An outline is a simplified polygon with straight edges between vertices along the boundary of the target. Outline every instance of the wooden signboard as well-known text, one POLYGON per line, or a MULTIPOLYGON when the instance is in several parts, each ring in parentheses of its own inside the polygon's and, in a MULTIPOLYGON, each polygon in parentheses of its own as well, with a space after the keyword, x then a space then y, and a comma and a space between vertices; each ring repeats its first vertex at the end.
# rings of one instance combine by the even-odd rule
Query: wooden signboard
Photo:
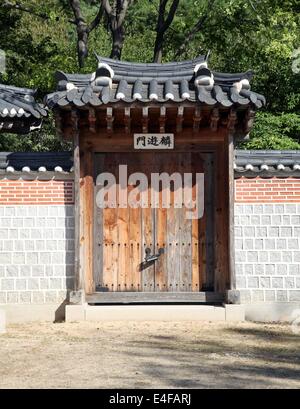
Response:
POLYGON ((149 134, 134 134, 134 149, 174 149, 174 134, 156 134, 158 133, 151 134, 147 133, 149 134))

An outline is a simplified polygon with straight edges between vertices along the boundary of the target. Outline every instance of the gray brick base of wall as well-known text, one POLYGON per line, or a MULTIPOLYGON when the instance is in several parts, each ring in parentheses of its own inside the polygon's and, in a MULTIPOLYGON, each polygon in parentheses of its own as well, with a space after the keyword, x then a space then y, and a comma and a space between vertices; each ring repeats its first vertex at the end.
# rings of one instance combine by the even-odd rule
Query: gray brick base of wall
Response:
MULTIPOLYGON (((16 312, 13 305, 29 309, 34 303, 37 307, 35 316, 40 319, 44 317, 42 305, 52 305, 55 311, 67 298, 69 291, 73 289, 74 277, 74 205, 31 206, 0 206, 0 304, 5 305, 11 315, 16 312)), ((241 302, 253 306, 264 303, 271 318, 276 309, 274 305, 279 302, 282 306, 290 304, 300 305, 300 204, 235 204, 236 276, 237 288, 240 292, 241 302)), ((250 319, 254 316, 251 309, 250 319)))
POLYGON ((63 302, 67 297, 68 291, 73 289, 74 275, 74 205, 31 205, 29 206, 0 206, 0 304, 57 304, 63 302))
POLYGON ((241 303, 274 302, 300 302, 300 204, 235 204, 235 248, 236 270, 236 285, 241 294, 241 303))

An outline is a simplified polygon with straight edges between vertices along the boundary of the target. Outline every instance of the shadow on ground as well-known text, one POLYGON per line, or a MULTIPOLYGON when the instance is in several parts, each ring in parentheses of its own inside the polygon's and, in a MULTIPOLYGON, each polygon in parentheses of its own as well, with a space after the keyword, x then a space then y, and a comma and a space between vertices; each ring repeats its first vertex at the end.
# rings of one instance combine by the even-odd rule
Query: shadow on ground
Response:
POLYGON ((144 322, 132 323, 122 322, 86 323, 32 324, 11 327, 6 335, 0 337, 0 387, 29 388, 157 388, 300 388, 300 357, 299 353, 300 337, 292 332, 290 326, 269 324, 241 323, 234 324, 185 322, 181 323, 161 322, 144 322))
POLYGON ((126 347, 126 351, 141 362, 139 369, 144 378, 159 378, 169 387, 178 388, 247 388, 296 387, 296 383, 300 388, 300 356, 299 351, 300 339, 298 335, 288 332, 282 332, 265 328, 232 328, 224 329, 224 337, 215 340, 202 338, 203 339, 185 340, 178 336, 151 335, 147 341, 133 341, 130 345, 130 353, 126 347))

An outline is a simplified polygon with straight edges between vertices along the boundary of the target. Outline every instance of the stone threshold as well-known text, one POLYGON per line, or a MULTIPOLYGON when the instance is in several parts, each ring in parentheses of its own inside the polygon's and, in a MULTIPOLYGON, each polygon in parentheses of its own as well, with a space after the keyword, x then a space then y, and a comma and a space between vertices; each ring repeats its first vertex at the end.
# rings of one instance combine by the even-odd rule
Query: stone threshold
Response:
POLYGON ((106 321, 178 321, 245 321, 245 309, 243 305, 237 305, 225 304, 222 306, 198 305, 108 305, 101 305, 93 306, 86 304, 80 305, 66 305, 66 322, 85 321, 98 321, 96 322, 106 321))

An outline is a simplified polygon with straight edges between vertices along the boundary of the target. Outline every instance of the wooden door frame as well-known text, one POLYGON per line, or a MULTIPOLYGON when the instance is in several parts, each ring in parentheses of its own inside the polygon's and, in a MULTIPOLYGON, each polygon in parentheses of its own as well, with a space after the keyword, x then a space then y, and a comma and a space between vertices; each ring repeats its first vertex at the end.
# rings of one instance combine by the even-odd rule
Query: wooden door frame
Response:
MULTIPOLYGON (((73 138, 74 142, 74 167, 75 201, 75 291, 70 294, 70 303, 82 303, 89 299, 94 293, 93 262, 93 229, 94 209, 92 203, 94 202, 93 161, 95 152, 132 152, 132 134, 123 134, 95 135, 90 132, 80 131, 74 122, 73 138), (127 137, 128 144, 123 140, 127 137), (116 140, 121 143, 116 145, 116 140)), ((216 133, 211 131, 200 130, 196 136, 192 131, 187 131, 175 136, 178 144, 174 150, 180 152, 191 151, 216 152, 218 159, 218 181, 217 192, 222 201, 221 205, 218 209, 218 219, 223 221, 220 223, 215 219, 216 238, 223 248, 222 256, 219 262, 219 266, 215 271, 215 283, 217 291, 223 294, 235 288, 233 219, 234 211, 233 146, 233 138, 227 129, 222 129, 216 133), (224 275, 224 265, 227 267, 224 275), (224 242, 226 236, 228 244, 224 242)))

